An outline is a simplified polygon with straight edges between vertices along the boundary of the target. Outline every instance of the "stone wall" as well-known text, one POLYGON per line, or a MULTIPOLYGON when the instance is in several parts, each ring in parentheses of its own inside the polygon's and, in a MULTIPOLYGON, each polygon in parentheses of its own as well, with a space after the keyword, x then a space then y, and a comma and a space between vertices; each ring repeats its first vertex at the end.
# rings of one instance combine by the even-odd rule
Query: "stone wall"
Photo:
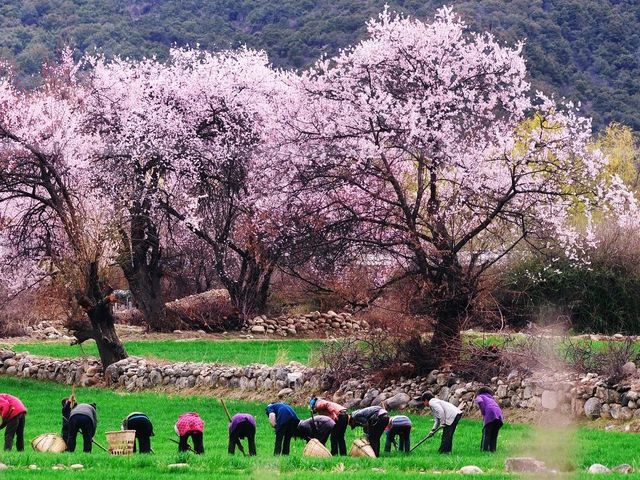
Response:
MULTIPOLYGON (((10 350, 0 350, 0 375, 53 381, 84 386, 108 386, 133 391, 162 387, 180 390, 186 389, 235 391, 238 397, 262 398, 269 401, 276 397, 293 402, 305 402, 312 393, 329 396, 327 380, 322 369, 310 368, 296 362, 273 366, 258 364, 239 366, 188 362, 184 363, 157 364, 141 357, 130 357, 112 365, 102 374, 99 360, 91 357, 83 359, 58 359, 31 355, 27 352, 17 353, 10 350)), ((541 411, 561 412, 567 416, 624 420, 640 418, 640 383, 635 366, 628 363, 626 380, 611 386, 602 378, 594 374, 524 374, 514 371, 504 378, 493 378, 489 385, 494 390, 496 399, 504 407, 541 411)), ((428 376, 409 379, 399 378, 382 387, 375 385, 371 379, 352 379, 344 382, 331 398, 351 409, 385 403, 388 409, 396 411, 423 405, 414 399, 427 389, 464 410, 473 410, 473 398, 480 385, 476 382, 467 382, 451 372, 433 370, 428 376)))
POLYGON ((333 311, 322 313, 316 311, 303 315, 285 315, 273 318, 269 318, 264 315, 258 316, 247 322, 246 330, 252 334, 271 334, 283 336, 294 336, 320 332, 323 334, 346 336, 361 330, 365 330, 369 328, 368 323, 364 320, 357 319, 348 313, 337 313, 333 311))

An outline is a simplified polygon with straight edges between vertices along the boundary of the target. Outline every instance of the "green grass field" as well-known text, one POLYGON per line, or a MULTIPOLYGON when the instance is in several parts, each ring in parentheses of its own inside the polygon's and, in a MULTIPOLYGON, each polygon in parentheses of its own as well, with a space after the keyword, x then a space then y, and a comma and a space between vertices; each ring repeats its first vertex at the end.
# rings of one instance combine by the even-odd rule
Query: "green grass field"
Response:
MULTIPOLYGON (((626 462, 638 468, 638 435, 580 428, 563 430, 535 428, 527 425, 507 423, 500 433, 498 454, 479 452, 481 422, 462 419, 454 439, 454 453, 450 455, 437 455, 439 437, 428 441, 407 457, 392 451, 390 456, 377 459, 343 458, 313 459, 300 457, 305 443, 293 440, 290 457, 272 457, 274 435, 264 412, 265 404, 228 400, 231 413, 242 411, 254 414, 258 421, 257 442, 258 457, 227 456, 227 420, 218 400, 202 396, 190 397, 152 393, 132 393, 94 389, 77 389, 79 401, 95 401, 98 405, 98 429, 96 440, 106 446, 105 432, 119 429, 122 418, 132 411, 145 411, 154 423, 155 437, 151 440, 155 455, 138 455, 131 457, 111 457, 95 447, 92 454, 80 453, 46 454, 33 452, 29 446, 22 452, 2 452, 0 460, 12 468, 0 472, 2 479, 85 479, 118 480, 170 478, 191 479, 213 478, 290 479, 316 479, 343 478, 347 479, 456 478, 455 471, 465 465, 477 465, 486 473, 479 477, 491 479, 517 478, 504 473, 504 459, 509 456, 534 456, 562 470, 575 470, 558 478, 593 478, 585 470, 593 463, 601 463, 611 467, 626 462), (177 454, 177 446, 168 439, 175 438, 173 425, 179 414, 197 410, 205 421, 205 455, 177 454), (80 471, 52 470, 52 466, 59 463, 65 464, 82 463, 86 468, 80 471), (190 467, 176 471, 167 469, 167 464, 186 462, 190 467), (38 464, 39 470, 28 470, 30 464, 38 464)), ((28 441, 40 433, 60 431, 60 399, 69 394, 69 387, 52 383, 0 378, 0 391, 15 394, 23 400, 28 409, 25 436, 28 441)), ((415 429, 412 433, 412 444, 425 436, 432 424, 431 416, 412 415, 415 429)), ((363 432, 357 429, 346 433, 348 444, 363 432)), ((309 415, 305 408, 296 408, 302 419, 309 415)), ((625 478, 640 479, 640 474, 625 475, 625 478)))
MULTIPOLYGON (((237 365, 246 365, 252 363, 262 363, 270 365, 295 361, 314 366, 318 362, 320 346, 324 343, 320 340, 224 340, 220 341, 200 340, 164 340, 162 341, 128 341, 124 343, 128 354, 171 361, 216 362, 237 365)), ((41 342, 14 344, 0 344, 0 347, 10 348, 16 351, 28 351, 32 354, 63 358, 71 358, 85 356, 98 356, 95 342, 89 341, 82 345, 71 345, 57 341, 55 342, 41 342)))

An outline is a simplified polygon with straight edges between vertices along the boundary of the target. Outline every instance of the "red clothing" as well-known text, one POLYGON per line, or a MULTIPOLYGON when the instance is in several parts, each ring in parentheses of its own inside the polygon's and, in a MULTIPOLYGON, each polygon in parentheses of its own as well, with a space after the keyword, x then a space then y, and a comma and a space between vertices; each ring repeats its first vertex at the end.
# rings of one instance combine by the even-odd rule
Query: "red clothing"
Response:
POLYGON ((337 422, 338 416, 341 412, 346 411, 346 408, 339 404, 332 402, 326 400, 318 399, 314 405, 313 410, 319 414, 329 416, 333 420, 337 422))
POLYGON ((22 413, 26 413, 27 410, 21 401, 17 398, 11 395, 7 394, 0 394, 0 416, 2 419, 2 424, 6 423, 22 413), (10 411, 13 406, 13 411, 10 411))
POLYGON ((187 433, 192 432, 196 432, 203 433, 204 427, 204 423, 197 413, 193 412, 189 412, 181 415, 175 425, 178 432, 179 436, 183 436, 187 433))

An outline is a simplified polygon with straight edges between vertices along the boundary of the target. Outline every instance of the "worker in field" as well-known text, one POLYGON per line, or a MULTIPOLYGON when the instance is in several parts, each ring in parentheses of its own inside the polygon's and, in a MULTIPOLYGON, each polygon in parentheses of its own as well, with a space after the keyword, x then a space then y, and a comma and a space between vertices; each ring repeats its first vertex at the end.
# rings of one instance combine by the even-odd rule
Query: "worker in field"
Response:
POLYGON ((376 456, 379 457, 380 451, 380 439, 389 422, 389 416, 387 411, 380 406, 372 406, 352 412, 349 420, 349 424, 353 430, 357 426, 361 426, 376 456))
POLYGON ((234 455, 236 446, 242 450, 242 446, 240 440, 246 438, 248 442, 249 455, 254 456, 256 455, 255 437, 256 431, 256 423, 255 419, 252 415, 245 413, 238 413, 233 416, 228 426, 229 436, 228 453, 234 455))
POLYGON ((189 412, 180 416, 174 427, 175 431, 179 438, 178 452, 185 452, 189 450, 188 440, 191 436, 193 443, 193 450, 196 454, 200 454, 204 453, 203 438, 204 422, 196 412, 189 412))
POLYGON ((300 420, 294 410, 287 403, 271 403, 266 408, 266 413, 268 416, 270 424, 275 430, 275 436, 274 455, 289 455, 291 438, 295 435, 298 424, 300 420))
POLYGON ((331 453, 333 456, 338 455, 347 455, 345 438, 345 434, 348 424, 349 416, 345 407, 337 403, 320 398, 313 397, 309 404, 312 412, 330 417, 335 423, 330 435, 331 453))
POLYGON ((391 448, 391 444, 395 442, 395 438, 397 435, 399 439, 398 444, 398 450, 401 452, 410 453, 410 434, 412 427, 412 422, 406 415, 397 415, 390 417, 388 426, 385 431, 387 437, 386 439, 384 451, 389 454, 391 448))
POLYGON ((481 445, 481 450, 485 451, 496 452, 498 433, 504 422, 501 408, 494 399, 491 389, 485 386, 479 388, 475 400, 483 416, 483 425, 481 445))
POLYGON ((1 420, 0 429, 5 428, 4 447, 4 451, 10 451, 13 446, 14 436, 16 439, 16 447, 17 451, 24 451, 24 433, 25 421, 27 410, 21 401, 17 397, 7 394, 0 394, 0 414, 1 420))
POLYGON ((427 391, 420 397, 424 404, 429 407, 434 417, 434 426, 427 436, 427 439, 431 437, 442 427, 443 430, 441 442, 439 449, 439 453, 451 453, 452 447, 452 440, 458 423, 462 415, 462 411, 452 404, 448 402, 435 398, 431 392, 427 391))
POLYGON ((76 447, 76 440, 78 432, 82 432, 83 440, 83 452, 90 453, 92 450, 92 442, 96 431, 97 423, 96 403, 81 403, 74 406, 70 411, 67 437, 64 439, 67 445, 67 451, 74 452, 76 447))
POLYGON ((297 438, 304 439, 307 443, 313 438, 318 439, 324 446, 336 424, 330 417, 322 415, 318 415, 299 422, 294 436, 297 438))
MULTIPOLYGON (((151 453, 151 436, 154 436, 153 426, 150 420, 146 414, 139 412, 133 412, 123 419, 121 429, 124 430, 135 430, 135 438, 137 441, 137 445, 140 453, 151 453)), ((136 444, 134 441, 134 454, 136 451, 136 444)))

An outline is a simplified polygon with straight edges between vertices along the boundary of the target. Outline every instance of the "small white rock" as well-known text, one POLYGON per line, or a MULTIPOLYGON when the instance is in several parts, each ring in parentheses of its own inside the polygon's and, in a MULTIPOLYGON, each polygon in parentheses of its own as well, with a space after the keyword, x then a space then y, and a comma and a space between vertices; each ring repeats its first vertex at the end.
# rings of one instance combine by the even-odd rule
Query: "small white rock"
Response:
POLYGON ((34 470, 40 469, 39 468, 36 464, 32 464, 28 466, 29 469, 34 470))
POLYGON ((458 473, 463 474, 482 474, 483 470, 478 467, 474 465, 469 465, 467 466, 463 466, 458 472, 458 473))
POLYGON ((611 473, 611 470, 605 466, 601 464, 592 464, 589 468, 588 472, 594 474, 607 473, 611 473))
POLYGON ((79 470, 84 468, 83 464, 73 464, 69 467, 70 469, 79 470))
POLYGON ((177 463, 173 464, 170 464, 166 467, 171 468, 184 468, 188 467, 188 464, 186 463, 177 463))

